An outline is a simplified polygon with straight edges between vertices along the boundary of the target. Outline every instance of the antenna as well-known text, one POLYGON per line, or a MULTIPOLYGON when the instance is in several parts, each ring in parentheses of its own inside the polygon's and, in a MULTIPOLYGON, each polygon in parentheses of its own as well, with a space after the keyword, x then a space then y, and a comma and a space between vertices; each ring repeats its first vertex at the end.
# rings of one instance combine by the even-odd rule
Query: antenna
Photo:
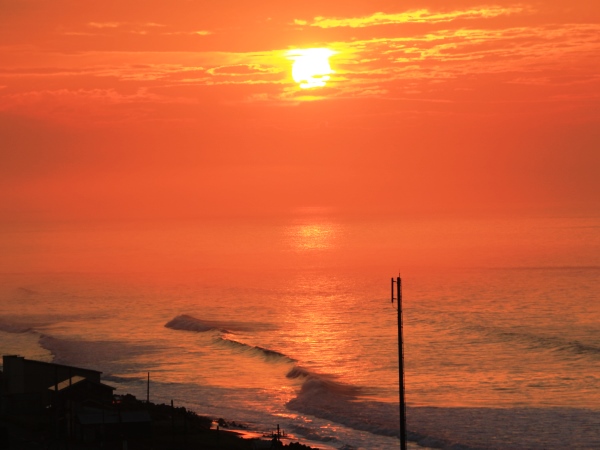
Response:
POLYGON ((398 326, 398 353, 399 375, 399 398, 400 420, 400 446, 401 450, 407 450, 406 410, 404 386, 404 369, 403 332, 402 309, 402 284, 400 276, 391 279, 391 301, 397 300, 398 326), (394 284, 396 284, 396 298, 394 295, 394 284))

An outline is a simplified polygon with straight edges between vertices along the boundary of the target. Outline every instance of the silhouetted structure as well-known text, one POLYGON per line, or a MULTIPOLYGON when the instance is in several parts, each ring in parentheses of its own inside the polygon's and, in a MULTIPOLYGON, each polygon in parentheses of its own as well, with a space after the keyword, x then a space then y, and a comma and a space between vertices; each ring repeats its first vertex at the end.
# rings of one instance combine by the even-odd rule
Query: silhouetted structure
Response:
MULTIPOLYGON (((3 355, 3 369, 2 384, 0 388, 2 411, 6 413, 21 414, 35 413, 42 411, 48 406, 52 404, 53 398, 53 391, 58 391, 59 385, 64 389, 64 380, 71 380, 70 385, 75 376, 97 385, 101 384, 101 372, 94 370, 32 360, 28 360, 23 357, 12 355, 3 355)), ((102 393, 107 390, 101 389, 102 393)))
POLYGON ((123 409, 120 403, 120 396, 113 396, 114 388, 101 382, 101 372, 89 369, 25 359, 14 355, 4 355, 3 360, 4 369, 0 378, 0 410, 7 417, 19 418, 23 423, 27 423, 37 429, 44 429, 47 436, 55 440, 77 440, 91 442, 103 442, 107 440, 118 440, 138 436, 149 436, 152 432, 152 420, 148 411, 128 408, 123 409))

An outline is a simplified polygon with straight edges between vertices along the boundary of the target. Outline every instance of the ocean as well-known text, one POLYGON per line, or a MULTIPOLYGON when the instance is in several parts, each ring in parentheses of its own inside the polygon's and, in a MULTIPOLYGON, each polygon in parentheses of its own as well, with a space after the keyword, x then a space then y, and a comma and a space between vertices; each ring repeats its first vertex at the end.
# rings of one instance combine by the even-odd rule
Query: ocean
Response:
POLYGON ((401 275, 403 284, 405 378, 409 448, 496 449, 600 449, 600 218, 443 219, 435 218, 343 217, 324 210, 308 209, 279 218, 161 223, 20 225, 3 231, 0 283, 0 352, 100 370, 104 382, 144 400, 150 372, 150 400, 186 407, 204 415, 241 423, 257 433, 271 433, 279 425, 288 437, 322 449, 386 449, 399 448, 397 311, 390 300, 390 279, 401 275))

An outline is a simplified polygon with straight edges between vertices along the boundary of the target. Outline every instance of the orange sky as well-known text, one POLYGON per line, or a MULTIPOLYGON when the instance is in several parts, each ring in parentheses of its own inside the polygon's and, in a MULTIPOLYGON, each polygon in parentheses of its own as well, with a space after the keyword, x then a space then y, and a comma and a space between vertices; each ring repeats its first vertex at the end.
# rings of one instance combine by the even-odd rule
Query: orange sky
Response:
POLYGON ((329 207, 358 214, 383 210, 395 213, 507 213, 596 214, 600 206, 600 3, 587 0, 556 0, 508 2, 426 0, 416 1, 283 1, 107 0, 97 3, 78 0, 0 0, 0 220, 182 218, 227 215, 275 214, 296 207, 329 207), (302 91, 293 80, 287 50, 323 46, 337 52, 330 60, 334 73, 326 87, 302 91))

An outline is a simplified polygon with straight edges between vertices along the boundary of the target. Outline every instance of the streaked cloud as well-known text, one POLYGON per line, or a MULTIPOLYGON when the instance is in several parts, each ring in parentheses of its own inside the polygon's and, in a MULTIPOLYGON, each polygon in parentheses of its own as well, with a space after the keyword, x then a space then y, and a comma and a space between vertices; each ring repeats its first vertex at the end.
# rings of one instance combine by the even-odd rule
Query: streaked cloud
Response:
POLYGON ((11 103, 14 105, 38 105, 46 103, 50 100, 54 103, 70 104, 74 105, 79 104, 83 105, 85 102, 92 101, 106 105, 111 105, 129 103, 151 102, 162 101, 164 98, 150 92, 145 88, 138 88, 134 93, 128 94, 122 93, 113 88, 107 89, 64 89, 33 91, 24 93, 8 95, 4 97, 5 103, 3 109, 9 109, 7 106, 11 103))
MULTIPOLYGON (((394 91, 421 93, 430 88, 440 93, 440 83, 477 77, 480 84, 486 77, 501 76, 502 83, 513 83, 518 79, 536 80, 547 86, 564 86, 566 77, 582 80, 585 64, 592 64, 593 56, 600 53, 600 25, 588 24, 568 24, 561 26, 549 26, 496 29, 474 29, 442 30, 423 35, 353 41, 345 44, 360 64, 346 64, 340 60, 342 70, 338 69, 338 75, 345 79, 339 82, 340 88, 360 85, 374 93, 383 86, 394 91), (420 85, 420 89, 414 89, 411 80, 420 85), (431 83, 436 83, 435 89, 431 83)), ((599 83, 597 78, 585 76, 586 83, 599 83)))
POLYGON ((126 22, 89 22, 87 25, 88 27, 102 29, 106 28, 111 29, 123 27, 129 26, 127 27, 150 28, 161 28, 166 26, 166 25, 154 22, 138 23, 137 24, 126 22))
POLYGON ((449 22, 461 19, 480 19, 491 18, 506 15, 521 13, 525 11, 525 7, 521 6, 503 7, 505 6, 490 6, 485 7, 454 11, 444 12, 437 12, 426 9, 415 10, 399 13, 389 13, 377 12, 369 16, 341 18, 337 17, 315 17, 311 23, 305 20, 297 19, 293 22, 297 25, 307 25, 312 27, 327 28, 337 28, 341 27, 360 28, 383 25, 387 25, 407 23, 430 23, 434 24, 438 23, 449 22))
POLYGON ((245 76, 257 74, 272 73, 277 73, 280 71, 272 67, 262 66, 258 64, 234 64, 236 65, 222 66, 214 67, 207 70, 207 73, 214 75, 241 76, 245 76))
POLYGON ((87 31, 75 30, 69 30, 61 31, 60 34, 66 36, 104 36, 111 33, 120 34, 132 34, 144 36, 152 36, 195 37, 199 36, 203 37, 213 35, 215 32, 208 30, 170 31, 165 31, 166 26, 157 24, 144 24, 140 25, 124 23, 112 23, 108 24, 100 24, 88 25, 87 31))
POLYGON ((87 124, 92 125, 139 122, 152 119, 158 107, 168 105, 175 105, 196 104, 197 100, 180 96, 156 94, 144 87, 140 87, 132 92, 122 92, 115 88, 73 89, 66 88, 50 90, 50 89, 17 93, 3 96, 0 105, 0 112, 5 111, 50 119, 54 122, 87 124))
MULTIPOLYGON (((149 109, 155 104, 157 109, 171 98, 178 104, 185 94, 194 99, 206 94, 206 87, 238 86, 228 91, 227 103, 284 102, 324 99, 375 98, 382 99, 409 98, 424 102, 441 103, 457 97, 455 93, 500 86, 532 86, 549 90, 568 85, 563 99, 585 98, 584 88, 592 91, 600 82, 593 67, 595 55, 600 54, 600 25, 580 23, 547 24, 508 27, 505 22, 496 22, 492 28, 483 21, 461 23, 459 27, 440 26, 427 28, 428 32, 398 34, 383 26, 374 38, 364 39, 353 37, 323 44, 336 53, 330 60, 333 72, 326 88, 308 94, 299 92, 291 76, 291 61, 284 56, 293 46, 257 52, 229 51, 106 51, 43 53, 32 53, 26 58, 16 49, 10 54, 23 65, 0 70, 0 85, 10 87, 0 90, 0 101, 6 109, 36 109, 36 105, 55 102, 59 104, 65 99, 83 109, 94 104, 143 104, 149 109), (92 86, 106 86, 109 77, 119 80, 119 88, 113 92, 86 89, 92 86), (62 84, 66 87, 73 83, 87 88, 81 91, 55 89, 62 84), (135 91, 140 85, 146 89, 144 96, 135 91), (9 97, 20 90, 21 97, 9 97), (74 101, 84 97, 88 103, 74 101)), ((409 20, 418 21, 430 18, 439 22, 465 18, 486 18, 526 11, 525 7, 493 7, 434 14, 426 10, 406 16, 375 14, 360 22, 337 22, 337 27, 363 27, 409 20)), ((207 36, 211 31, 174 30, 150 22, 135 25, 156 35, 169 34, 207 36)), ((105 22, 95 28, 128 33, 133 25, 125 22, 105 22)), ((556 99, 560 97, 539 93, 537 99, 556 99)), ((322 20, 311 26, 327 25, 322 20)))
POLYGON ((92 28, 104 29, 105 28, 117 28, 121 26, 125 25, 125 23, 117 22, 89 22, 87 25, 92 28))
POLYGON ((162 33, 163 35, 184 36, 195 36, 193 35, 202 36, 208 36, 213 34, 213 32, 208 30, 196 30, 194 31, 180 31, 166 32, 162 33))

